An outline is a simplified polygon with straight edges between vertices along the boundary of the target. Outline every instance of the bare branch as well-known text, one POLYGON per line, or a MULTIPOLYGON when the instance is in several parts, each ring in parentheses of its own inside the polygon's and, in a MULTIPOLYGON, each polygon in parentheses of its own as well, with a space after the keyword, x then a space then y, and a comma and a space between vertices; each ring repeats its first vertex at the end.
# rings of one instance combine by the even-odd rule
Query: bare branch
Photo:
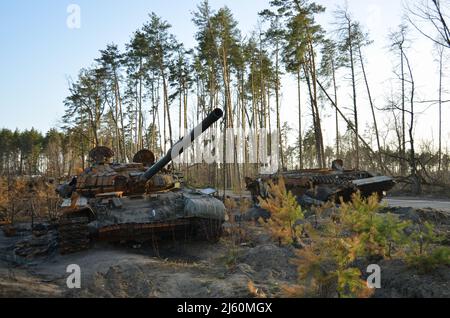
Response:
POLYGON ((406 4, 406 8, 409 13, 410 14, 406 17, 408 21, 417 31, 430 40, 439 45, 445 47, 450 48, 450 30, 447 23, 446 19, 447 15, 444 13, 439 0, 431 0, 432 4, 431 6, 428 0, 422 0, 419 4, 415 5, 413 9, 406 4), (424 31, 418 23, 425 22, 431 25, 435 30, 438 34, 438 38, 436 38, 424 31))

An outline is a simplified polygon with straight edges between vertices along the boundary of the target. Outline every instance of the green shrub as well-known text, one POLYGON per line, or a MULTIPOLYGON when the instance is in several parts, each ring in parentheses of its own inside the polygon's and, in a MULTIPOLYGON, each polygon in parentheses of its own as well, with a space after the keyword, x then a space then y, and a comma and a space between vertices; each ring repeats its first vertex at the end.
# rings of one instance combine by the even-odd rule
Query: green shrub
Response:
POLYGON ((430 272, 434 270, 438 267, 444 265, 450 266, 450 247, 435 247, 432 251, 428 253, 424 253, 420 255, 412 255, 407 258, 408 265, 416 269, 422 273, 426 273, 430 272))

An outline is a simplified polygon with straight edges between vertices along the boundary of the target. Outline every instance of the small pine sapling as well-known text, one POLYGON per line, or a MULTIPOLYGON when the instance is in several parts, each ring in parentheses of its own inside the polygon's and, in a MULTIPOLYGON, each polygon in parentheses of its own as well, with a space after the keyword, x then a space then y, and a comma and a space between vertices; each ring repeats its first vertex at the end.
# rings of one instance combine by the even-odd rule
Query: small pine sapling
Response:
POLYGON ((434 226, 428 222, 424 222, 423 224, 419 224, 417 230, 410 235, 409 250, 406 259, 410 267, 415 267, 420 273, 426 273, 431 271, 442 265, 450 266, 450 248, 446 246, 437 246, 444 238, 437 234, 436 233, 434 226))
POLYGON ((411 225, 411 222, 398 220, 394 215, 390 214, 383 215, 379 213, 381 208, 377 195, 374 195, 365 200, 359 192, 354 194, 351 202, 347 203, 342 203, 339 210, 340 214, 340 219, 343 224, 343 231, 360 237, 364 256, 379 256, 385 258, 390 258, 395 248, 399 248, 405 244, 407 240, 405 233, 405 229, 411 225))
POLYGON ((298 237, 299 229, 296 225, 297 221, 304 219, 304 216, 301 208, 298 203, 296 197, 291 192, 286 189, 284 180, 280 178, 277 183, 271 182, 268 183, 268 198, 264 199, 260 197, 259 200, 261 207, 269 212, 271 216, 267 222, 260 220, 260 221, 269 231, 273 239, 277 241, 281 247, 282 244, 288 245, 298 241, 298 237))

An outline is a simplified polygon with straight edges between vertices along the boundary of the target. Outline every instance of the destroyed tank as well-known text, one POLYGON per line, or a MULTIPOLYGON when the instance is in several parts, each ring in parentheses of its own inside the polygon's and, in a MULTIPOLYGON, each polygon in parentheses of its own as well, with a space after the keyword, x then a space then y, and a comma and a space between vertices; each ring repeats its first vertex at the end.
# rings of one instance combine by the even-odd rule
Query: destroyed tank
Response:
POLYGON ((112 164, 108 161, 115 155, 108 147, 98 147, 89 152, 93 164, 70 182, 58 187, 57 191, 63 199, 58 225, 60 253, 66 254, 88 249, 93 241, 124 242, 129 241, 140 242, 167 239, 185 240, 190 239, 200 239, 215 241, 220 237, 225 216, 225 208, 223 202, 200 191, 182 187, 179 178, 163 169, 179 155, 199 136, 223 116, 222 109, 216 109, 188 135, 173 146, 162 159, 156 162, 154 154, 148 150, 142 150, 134 156, 133 163, 112 164))
POLYGON ((345 170, 342 159, 333 161, 331 169, 313 169, 283 172, 271 175, 260 175, 257 179, 245 178, 247 189, 251 192, 254 202, 258 204, 258 197, 268 198, 268 181, 276 182, 281 177, 283 178, 287 189, 295 195, 300 205, 304 206, 321 205, 327 202, 333 202, 337 204, 344 202, 348 202, 352 200, 352 195, 360 191, 362 198, 367 198, 374 194, 377 194, 380 202, 385 195, 395 184, 393 178, 385 176, 378 176, 367 171, 355 170, 345 170))

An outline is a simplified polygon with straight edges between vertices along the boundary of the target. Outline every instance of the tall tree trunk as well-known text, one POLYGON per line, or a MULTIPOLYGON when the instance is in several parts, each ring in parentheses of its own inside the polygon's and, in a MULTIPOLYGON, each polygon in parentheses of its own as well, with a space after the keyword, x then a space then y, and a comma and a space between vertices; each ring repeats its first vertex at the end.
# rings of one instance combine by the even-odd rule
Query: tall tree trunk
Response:
POLYGON ((304 66, 305 77, 308 89, 310 100, 311 111, 313 127, 315 140, 315 145, 317 166, 321 166, 322 159, 321 156, 321 152, 320 147, 318 143, 317 126, 317 118, 316 109, 314 105, 314 99, 310 73, 306 66, 304 66))
POLYGON ((120 145, 121 143, 120 152, 121 152, 120 157, 121 157, 121 161, 124 160, 128 162, 128 158, 126 157, 125 142, 125 136, 124 119, 122 103, 122 99, 120 91, 119 81, 116 72, 114 74, 116 84, 117 96, 118 101, 119 105, 120 126, 120 131, 121 135, 120 136, 120 145))
POLYGON ((115 151, 116 159, 121 163, 123 159, 121 155, 121 139, 119 125, 119 104, 118 91, 117 87, 118 83, 116 81, 116 75, 114 70, 114 96, 115 100, 114 105, 114 111, 113 120, 115 125, 114 130, 115 136, 114 140, 115 144, 116 152, 115 151))
POLYGON ((156 108, 155 97, 154 78, 154 74, 152 74, 151 87, 151 100, 152 104, 151 108, 152 120, 152 128, 151 135, 150 148, 154 153, 156 149, 156 126, 155 128, 156 122, 156 108))
POLYGON ((383 167, 381 154, 381 146, 378 127, 376 118, 375 109, 370 89, 368 82, 361 50, 361 49, 360 45, 358 48, 361 65, 362 70, 365 82, 368 95, 369 101, 371 108, 374 126, 376 137, 378 149, 378 156, 377 156, 380 168, 382 168, 383 167))
MULTIPOLYGON (((166 77, 162 63, 161 62, 160 69, 162 75, 163 85, 164 103, 165 111, 167 118, 167 122, 169 130, 169 139, 170 147, 173 147, 172 123, 171 120, 169 107, 168 92, 166 77)), ((165 141, 164 144, 165 146, 165 141)))
POLYGON ((417 161, 415 152, 414 129, 414 121, 415 117, 414 108, 415 84, 413 75, 410 63, 408 58, 405 53, 404 57, 406 61, 410 77, 411 88, 410 107, 410 125, 409 129, 410 145, 410 156, 411 176, 413 183, 413 192, 418 195, 422 193, 421 182, 418 174, 417 167, 417 161))
MULTIPOLYGON (((184 130, 183 135, 184 137, 187 133, 188 129, 188 117, 187 113, 188 103, 188 91, 186 87, 186 84, 184 76, 182 82, 183 83, 182 88, 183 88, 182 93, 183 91, 183 97, 184 117, 184 130)), ((184 168, 187 173, 188 171, 188 162, 186 159, 185 163, 184 168)), ((187 153, 185 158, 188 158, 188 154, 187 153)))
POLYGON ((277 127, 279 143, 280 154, 281 162, 281 167, 283 171, 285 168, 283 144, 282 145, 281 126, 280 109, 279 92, 280 88, 279 67, 279 44, 277 41, 276 46, 276 50, 275 54, 276 58, 276 63, 275 68, 276 66, 275 77, 275 93, 276 103, 277 123, 277 127))
POLYGON ((270 148, 272 144, 272 133, 271 116, 271 111, 270 94, 270 87, 267 87, 267 108, 268 112, 267 116, 269 133, 271 134, 269 136, 270 148))
POLYGON ((316 124, 317 133, 316 131, 317 136, 316 136, 320 153, 320 166, 325 169, 326 164, 325 159, 326 161, 325 155, 323 137, 321 126, 320 112, 318 107, 317 84, 317 79, 315 57, 313 46, 311 40, 309 44, 310 48, 311 68, 312 83, 314 98, 314 104, 316 116, 317 126, 316 124))
POLYGON ((183 95, 182 91, 181 78, 179 78, 179 88, 178 86, 179 92, 179 129, 179 136, 178 134, 179 139, 181 139, 183 135, 182 132, 182 118, 183 100, 183 95))
POLYGON ((356 86, 355 66, 354 59, 354 51, 353 44, 352 25, 349 19, 348 24, 349 51, 350 58, 351 76, 352 81, 353 99, 354 123, 356 132, 355 135, 355 145, 356 169, 359 169, 360 157, 359 140, 358 136, 359 132, 358 113, 357 105, 356 86))
POLYGON ((439 104, 439 136, 438 157, 438 172, 440 172, 442 167, 442 97, 443 89, 442 85, 443 77, 443 55, 444 51, 443 48, 439 48, 439 100, 438 98, 439 104))
POLYGON ((142 96, 143 90, 142 75, 142 67, 143 67, 142 63, 142 59, 140 59, 140 68, 139 73, 140 71, 139 80, 139 86, 138 113, 138 134, 137 138, 138 144, 138 149, 135 150, 139 150, 143 148, 143 136, 142 132, 143 128, 143 124, 142 103, 142 96))
POLYGON ((400 48, 401 54, 401 74, 402 96, 401 116, 402 120, 401 124, 402 134, 402 143, 400 151, 401 153, 400 171, 402 176, 405 174, 405 170, 406 150, 406 129, 405 108, 406 110, 405 103, 406 98, 405 93, 405 83, 404 60, 404 53, 402 45, 400 48))
POLYGON ((303 170, 303 152, 302 131, 302 119, 301 98, 301 65, 299 65, 297 71, 297 79, 298 99, 298 108, 299 116, 298 114, 299 130, 298 138, 299 158, 299 168, 303 170))
POLYGON ((221 62, 225 93, 224 95, 225 99, 225 122, 223 136, 224 136, 223 141, 223 179, 224 199, 225 197, 225 192, 227 188, 229 172, 228 168, 227 157, 227 128, 231 127, 232 123, 229 118, 232 116, 231 111, 231 102, 230 81, 228 71, 228 63, 226 51, 226 47, 222 47, 222 60, 221 62))
MULTIPOLYGON (((336 135, 336 152, 337 158, 340 158, 341 154, 340 153, 340 144, 339 123, 339 116, 337 108, 335 111, 335 115, 336 135)), ((332 64, 332 76, 334 92, 334 101, 335 105, 338 105, 337 87, 336 78, 336 71, 334 59, 333 58, 331 62, 332 64)))

